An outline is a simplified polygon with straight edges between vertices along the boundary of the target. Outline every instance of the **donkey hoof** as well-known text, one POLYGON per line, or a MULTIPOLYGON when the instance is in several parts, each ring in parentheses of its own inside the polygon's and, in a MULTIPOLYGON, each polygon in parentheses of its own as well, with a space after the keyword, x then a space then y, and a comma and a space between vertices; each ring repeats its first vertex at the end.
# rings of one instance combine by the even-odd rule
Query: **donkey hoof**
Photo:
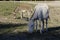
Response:
POLYGON ((41 34, 45 32, 44 31, 40 31, 41 34))

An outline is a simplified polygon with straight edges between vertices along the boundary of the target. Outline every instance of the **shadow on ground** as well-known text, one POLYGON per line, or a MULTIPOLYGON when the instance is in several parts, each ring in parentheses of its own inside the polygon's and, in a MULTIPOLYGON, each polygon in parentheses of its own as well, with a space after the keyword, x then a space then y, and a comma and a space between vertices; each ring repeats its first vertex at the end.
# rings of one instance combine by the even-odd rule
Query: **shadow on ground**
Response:
POLYGON ((6 28, 15 27, 22 26, 26 26, 28 24, 26 23, 22 23, 24 24, 18 23, 1 23, 0 26, 0 30, 2 28, 6 28))
POLYGON ((60 26, 55 27, 49 28, 48 32, 44 32, 43 34, 40 34, 39 29, 36 33, 35 31, 31 34, 27 32, 25 32, 13 33, 7 34, 9 33, 4 34, 0 34, 0 40, 60 40, 60 26))

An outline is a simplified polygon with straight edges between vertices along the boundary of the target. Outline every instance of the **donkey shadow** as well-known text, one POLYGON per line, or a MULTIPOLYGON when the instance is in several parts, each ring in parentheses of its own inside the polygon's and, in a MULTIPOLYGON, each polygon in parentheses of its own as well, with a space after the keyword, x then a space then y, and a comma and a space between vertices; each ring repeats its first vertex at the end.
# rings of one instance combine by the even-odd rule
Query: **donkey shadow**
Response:
POLYGON ((60 26, 56 26, 58 27, 54 27, 48 28, 49 33, 51 31, 53 31, 60 30, 60 26))
POLYGON ((17 27, 20 26, 26 26, 28 24, 26 23, 21 24, 23 23, 1 23, 0 25, 0 29, 5 28, 17 27))
MULTIPOLYGON (((54 27, 48 28, 48 32, 45 32, 41 34, 38 29, 37 33, 35 30, 32 34, 31 32, 31 34, 27 32, 18 32, 17 34, 13 33, 7 34, 9 33, 4 34, 6 33, 0 34, 0 40, 60 40, 60 26, 56 26, 58 27, 54 27), (57 31, 56 32, 56 30, 57 30, 57 31)), ((19 25, 13 24, 17 26, 22 26, 23 24, 22 25, 18 24, 19 25)), ((24 27, 26 25, 25 23, 24 27)), ((11 25, 11 24, 10 23, 10 25, 11 25)))

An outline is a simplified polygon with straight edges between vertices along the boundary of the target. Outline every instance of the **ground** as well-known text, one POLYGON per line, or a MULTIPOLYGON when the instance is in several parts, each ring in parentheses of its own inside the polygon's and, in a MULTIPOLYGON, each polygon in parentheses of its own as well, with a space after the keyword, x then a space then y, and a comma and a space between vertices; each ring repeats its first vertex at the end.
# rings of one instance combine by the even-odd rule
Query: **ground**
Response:
MULTIPOLYGON (((47 2, 47 5, 49 3, 50 12, 49 10, 49 12, 50 18, 48 22, 48 29, 49 27, 48 32, 45 32, 42 34, 41 35, 38 28, 38 32, 34 31, 32 34, 28 33, 28 21, 27 21, 23 19, 15 19, 13 18, 13 14, 12 13, 15 8, 21 4, 27 3, 26 4, 27 6, 28 2, 15 2, 11 1, 13 2, 9 1, 11 2, 0 2, 0 6, 1 4, 0 9, 0 40, 60 40, 60 18, 59 20, 60 14, 60 6, 55 6, 57 5, 59 4, 55 3, 56 5, 52 5, 54 4, 54 2, 50 3, 50 2, 47 2)), ((34 8, 34 7, 36 4, 36 2, 29 4, 30 5, 34 8)), ((17 14, 17 17, 19 17, 19 14, 17 14)), ((38 2, 37 1, 37 3, 38 3, 38 2)), ((59 2, 58 1, 58 3, 59 3, 59 2)))

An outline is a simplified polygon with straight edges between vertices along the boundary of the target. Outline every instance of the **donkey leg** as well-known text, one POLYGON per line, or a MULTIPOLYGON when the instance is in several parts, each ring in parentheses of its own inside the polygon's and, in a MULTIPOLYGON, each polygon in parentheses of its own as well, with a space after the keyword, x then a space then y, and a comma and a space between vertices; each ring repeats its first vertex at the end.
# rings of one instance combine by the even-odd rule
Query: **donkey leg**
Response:
POLYGON ((43 33, 44 31, 44 20, 41 20, 41 26, 40 33, 43 33))
POLYGON ((46 32, 48 32, 48 19, 46 19, 46 32))
POLYGON ((37 29, 38 24, 36 19, 36 33, 38 29, 38 27, 37 29))

